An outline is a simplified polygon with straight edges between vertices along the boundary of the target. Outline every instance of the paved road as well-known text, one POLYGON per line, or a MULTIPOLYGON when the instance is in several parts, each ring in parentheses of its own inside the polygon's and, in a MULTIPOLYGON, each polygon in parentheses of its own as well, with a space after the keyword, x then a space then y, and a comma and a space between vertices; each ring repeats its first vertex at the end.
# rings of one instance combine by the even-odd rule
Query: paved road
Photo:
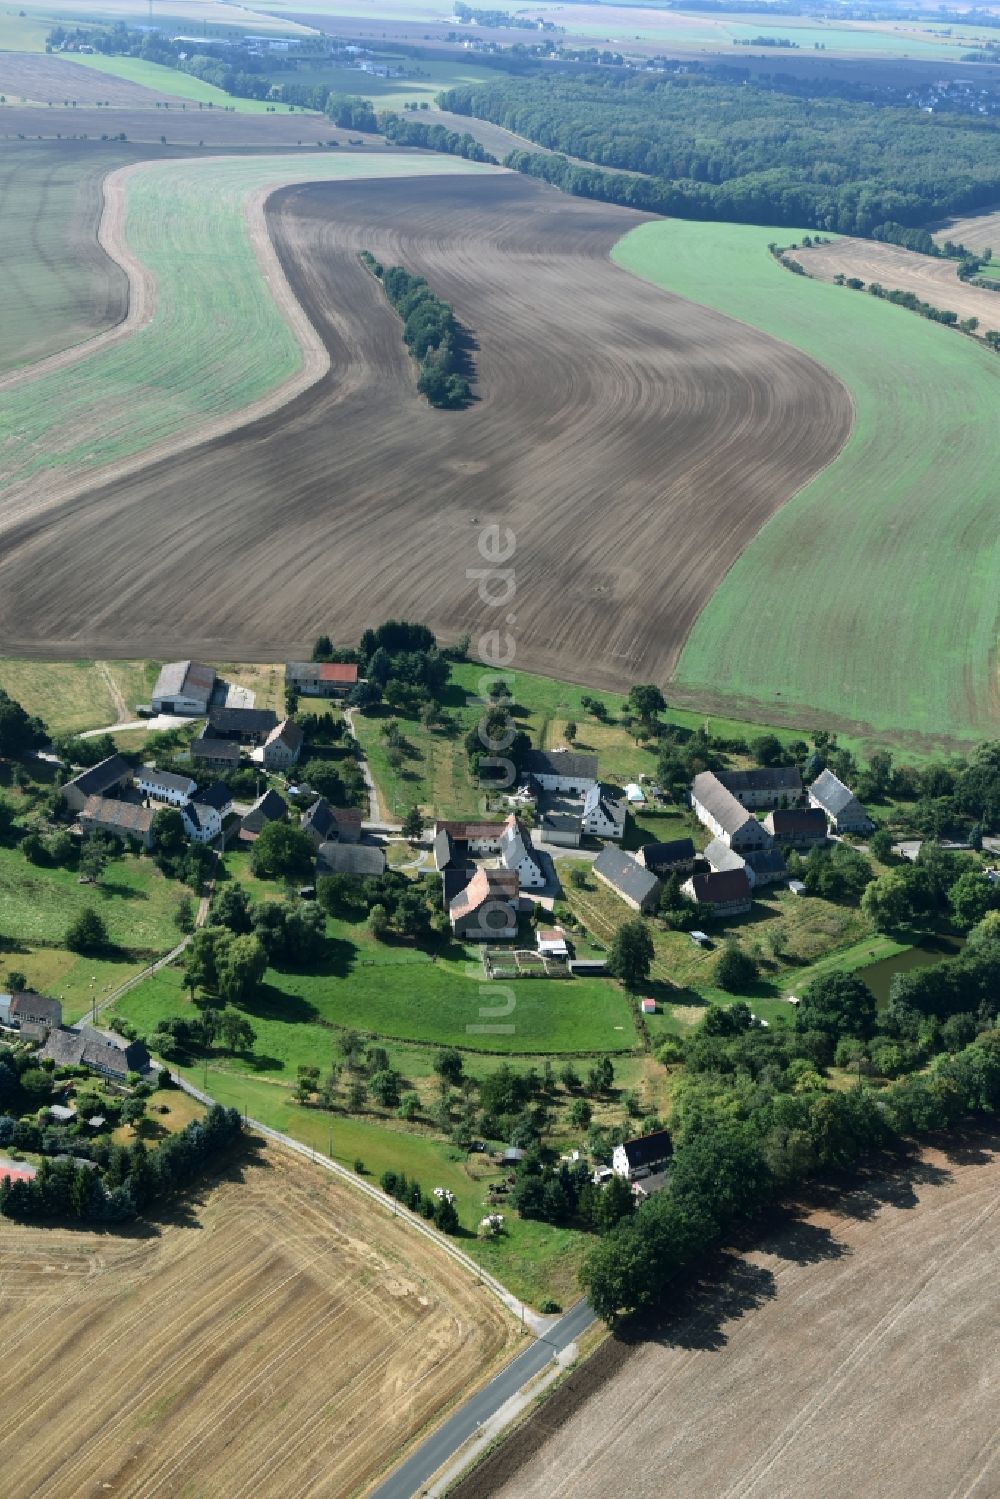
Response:
POLYGON ((410 1499, 421 1494, 429 1479, 512 1397, 551 1362, 556 1355, 578 1339, 597 1320, 587 1301, 580 1301, 538 1338, 513 1359, 488 1385, 465 1401, 421 1446, 369 1495, 369 1499, 410 1499))

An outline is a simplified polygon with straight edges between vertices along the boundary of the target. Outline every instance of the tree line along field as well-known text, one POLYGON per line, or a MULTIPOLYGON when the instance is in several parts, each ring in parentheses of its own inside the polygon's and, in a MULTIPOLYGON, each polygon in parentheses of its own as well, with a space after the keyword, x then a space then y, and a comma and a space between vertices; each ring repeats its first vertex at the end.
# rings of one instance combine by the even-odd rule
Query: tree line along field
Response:
POLYGON ((792 254, 812 277, 831 283, 837 275, 861 279, 866 284, 879 283, 887 290, 906 290, 937 309, 955 312, 960 319, 977 318, 979 336, 989 330, 1000 331, 1000 294, 957 278, 957 261, 922 254, 893 245, 844 237, 827 244, 797 248, 792 254))
POLYGON ((86 476, 171 438, 190 439, 192 427, 225 418, 278 388, 301 370, 304 353, 277 300, 282 288, 266 285, 246 220, 248 198, 272 183, 309 176, 322 178, 475 169, 461 160, 375 155, 346 155, 312 158, 308 167, 299 159, 278 156, 153 163, 139 170, 128 182, 123 229, 128 252, 141 267, 155 299, 151 320, 121 341, 0 392, 0 437, 6 449, 0 482, 0 528, 7 526, 22 504, 37 518, 43 497, 52 495, 57 479, 63 491, 86 476), (205 246, 205 225, 211 225, 211 249, 205 246))
MULTIPOLYGON (((17 640, 25 615, 17 600, 30 581, 35 637, 24 647, 43 656, 87 620, 95 641, 113 628, 148 653, 292 653, 327 625, 325 539, 334 525, 339 539, 338 636, 353 639, 379 609, 425 619, 444 637, 481 627, 481 607, 465 576, 472 524, 500 500, 520 537, 523 664, 615 688, 630 678, 664 676, 701 604, 764 518, 837 451, 850 425, 848 394, 812 361, 686 302, 649 293, 608 264, 607 251, 637 217, 628 211, 566 199, 528 181, 482 168, 478 174, 332 193, 317 185, 272 201, 270 227, 292 288, 325 343, 331 373, 283 411, 100 490, 11 529, 0 579, 6 636, 17 640), (438 413, 418 402, 397 319, 356 257, 366 245, 425 274, 478 340, 476 402, 463 413, 438 413), (114 526, 118 575, 143 579, 108 598, 99 567, 68 570, 71 532, 95 533, 114 526), (180 570, 188 580, 182 644, 174 602, 180 570), (169 523, 173 541, 160 546, 151 527, 169 523), (281 547, 274 545, 277 495, 281 495, 281 547), (366 581, 377 563, 380 591, 376 602, 366 581), (217 496, 210 521, 200 497, 217 496)), ((133 451, 141 440, 142 412, 127 436, 133 451)), ((199 313, 189 298, 183 326, 193 326, 199 313)), ((244 339, 238 358, 252 358, 253 343, 244 339)), ((184 360, 206 357, 194 343, 184 360)))
POLYGON ((8 1499, 122 1489, 139 1499, 204 1492, 230 1499, 258 1490, 276 1498, 366 1492, 389 1459, 510 1354, 517 1326, 496 1300, 430 1242, 357 1192, 285 1152, 268 1147, 234 1166, 178 1211, 128 1234, 111 1234, 4 1223, 0 1248, 6 1307, 0 1343, 4 1365, 16 1380, 0 1445, 8 1499))
POLYGON ((611 1340, 526 1424, 455 1488, 455 1499, 587 1499, 620 1486, 624 1470, 635 1499, 684 1499, 693 1492, 734 1499, 780 1499, 818 1494, 983 1498, 996 1493, 999 1474, 991 1393, 1000 1372, 992 1329, 999 1309, 994 1263, 1000 1244, 998 1140, 989 1132, 895 1165, 869 1168, 854 1188, 806 1201, 783 1220, 754 1232, 754 1248, 725 1254, 649 1336, 611 1340), (725 1394, 725 1419, 720 1421, 720 1390, 725 1394))
POLYGON ((772 518, 742 554, 700 615, 686 642, 671 686, 675 699, 696 698, 732 712, 807 723, 821 719, 875 731, 908 731, 916 742, 947 744, 990 735, 998 708, 994 669, 1000 555, 995 525, 992 425, 1000 378, 996 355, 907 311, 821 282, 791 276, 768 255, 767 242, 787 240, 788 230, 675 222, 645 225, 614 248, 614 260, 640 277, 751 323, 822 360, 851 390, 855 411, 854 431, 838 457, 772 518))

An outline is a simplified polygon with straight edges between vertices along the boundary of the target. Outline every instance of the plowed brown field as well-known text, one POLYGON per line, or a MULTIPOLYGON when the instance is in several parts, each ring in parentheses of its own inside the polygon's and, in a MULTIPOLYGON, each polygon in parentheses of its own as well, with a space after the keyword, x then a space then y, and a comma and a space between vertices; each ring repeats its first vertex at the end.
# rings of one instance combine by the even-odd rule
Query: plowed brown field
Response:
POLYGON ((976 215, 944 222, 940 228, 934 231, 933 237, 939 245, 950 239, 973 250, 994 249, 1000 264, 1000 210, 995 208, 976 215))
MULTIPOLYGON (((0 52, 0 91, 8 101, 18 100, 55 106, 76 101, 77 106, 96 106, 98 102, 116 107, 132 105, 138 108, 154 108, 157 103, 165 100, 174 106, 178 102, 175 98, 127 80, 99 72, 63 57, 19 52, 0 52)), ((0 110, 0 122, 6 117, 0 110)))
MULTIPOLYGON (((361 139, 353 132, 337 130, 324 116, 307 114, 230 113, 222 109, 199 108, 197 104, 174 100, 168 111, 124 105, 111 111, 95 107, 68 108, 9 105, 0 108, 0 138, 36 140, 86 138, 95 142, 103 136, 123 133, 129 142, 159 143, 164 135, 168 145, 219 147, 253 146, 281 150, 298 145, 309 146, 334 140, 343 145, 350 138, 361 139)), ((381 144, 381 137, 367 136, 365 142, 381 144)), ((96 75, 103 80, 110 75, 96 75)))
POLYGON ((269 1148, 243 1175, 208 1190, 189 1214, 146 1237, 0 1225, 0 1354, 7 1384, 0 1442, 3 1499, 76 1499, 106 1491, 139 1499, 208 1494, 213 1498, 335 1499, 361 1492, 428 1422, 486 1375, 511 1345, 517 1329, 502 1308, 444 1255, 355 1192, 287 1154, 269 1148))
POLYGON ((648 1342, 608 1344, 528 1424, 456 1492, 455 1499, 693 1499, 993 1499, 1000 1490, 1000 1450, 995 1399, 1000 1373, 1000 1291, 995 1268, 1000 1249, 1000 1137, 996 1136, 947 1156, 931 1150, 911 1169, 879 1178, 771 1236, 756 1251, 734 1258, 728 1278, 648 1342))
POLYGON ((852 407, 844 387, 808 357, 724 316, 646 286, 608 262, 609 247, 642 218, 628 210, 571 199, 528 179, 501 177, 385 181, 290 189, 273 199, 268 220, 286 273, 332 355, 329 375, 278 413, 11 528, 0 564, 0 630, 10 650, 30 654, 107 654, 104 642, 127 640, 136 655, 192 652, 266 660, 305 647, 322 628, 345 641, 390 612, 424 619, 446 636, 496 627, 465 571, 481 565, 476 543, 481 526, 495 521, 516 531, 516 635, 519 664, 601 685, 666 676, 700 606, 762 523, 838 451, 850 428, 852 407), (362 246, 425 275, 477 338, 477 404, 463 413, 435 412, 419 398, 397 317, 356 256, 362 246))
POLYGON ((892 245, 850 238, 843 238, 829 244, 796 250, 794 254, 810 275, 831 282, 837 274, 862 279, 865 283, 878 282, 887 290, 908 291, 937 309, 954 311, 960 319, 975 317, 979 320, 979 333, 1000 329, 1000 294, 960 281, 957 275, 957 262, 921 254, 892 245))

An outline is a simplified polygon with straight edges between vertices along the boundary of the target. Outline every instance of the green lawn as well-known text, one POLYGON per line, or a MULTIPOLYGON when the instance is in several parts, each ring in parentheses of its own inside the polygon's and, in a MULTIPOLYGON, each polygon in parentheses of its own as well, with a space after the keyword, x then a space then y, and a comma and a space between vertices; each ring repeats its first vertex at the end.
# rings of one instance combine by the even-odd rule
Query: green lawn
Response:
POLYGON ((981 738, 996 732, 995 652, 1000 594, 1000 540, 995 517, 995 418, 1000 389, 1000 360, 971 340, 870 296, 787 273, 767 252, 768 241, 791 242, 803 231, 750 226, 671 221, 641 226, 618 243, 612 254, 618 264, 657 285, 738 318, 806 351, 840 377, 856 403, 855 429, 838 457, 768 522, 731 570, 696 622, 675 673, 674 693, 713 702, 730 711, 803 723, 817 716, 847 728, 908 735, 916 745, 981 738))
POLYGON ((16 951, 0 950, 0 981, 9 969, 17 969, 25 974, 29 987, 37 992, 61 1000, 65 1024, 74 1022, 89 1012, 94 1001, 100 1002, 123 983, 139 974, 149 961, 144 958, 99 958, 79 956, 64 948, 19 944, 16 951))
MULTIPOLYGON (((34 866, 14 847, 0 847, 0 932, 26 944, 51 944, 59 948, 68 925, 85 909, 91 906, 105 918, 111 944, 134 952, 156 954, 168 950, 178 939, 172 919, 182 892, 181 887, 166 879, 149 859, 125 856, 109 864, 98 885, 81 884, 72 870, 34 866)), ((10 966, 18 966, 16 957, 11 957, 10 966)))
POLYGON ((5 450, 5 485, 22 483, 54 470, 86 471, 144 449, 204 421, 245 407, 290 379, 301 368, 300 346, 271 295, 246 230, 245 209, 251 193, 269 184, 365 177, 385 177, 492 170, 454 157, 340 154, 310 156, 270 156, 155 162, 129 180, 126 233, 131 248, 156 278, 156 302, 152 321, 129 338, 0 396, 0 442, 5 450))
POLYGON ((177 99, 242 113, 278 113, 301 112, 282 104, 271 105, 261 100, 237 98, 226 93, 221 89, 176 69, 132 57, 73 54, 72 61, 109 75, 115 76, 177 99))
POLYGON ((118 721, 118 712, 111 686, 112 682, 124 698, 132 715, 138 702, 147 701, 157 670, 156 664, 142 661, 96 662, 84 660, 52 663, 0 658, 0 686, 30 713, 41 718, 51 733, 58 735, 106 726, 118 721))

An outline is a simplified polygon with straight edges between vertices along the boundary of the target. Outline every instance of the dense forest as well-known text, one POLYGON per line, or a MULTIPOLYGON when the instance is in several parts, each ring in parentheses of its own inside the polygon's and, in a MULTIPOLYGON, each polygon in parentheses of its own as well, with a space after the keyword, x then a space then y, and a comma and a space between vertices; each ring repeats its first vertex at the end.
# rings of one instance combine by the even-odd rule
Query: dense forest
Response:
POLYGON ((574 77, 510 78, 450 90, 440 97, 444 108, 495 122, 559 154, 555 157, 524 151, 510 153, 507 164, 577 194, 680 217, 814 227, 868 237, 888 222, 908 226, 985 206, 1000 197, 1000 126, 990 119, 940 118, 917 111, 835 99, 808 99, 701 77, 646 78, 582 75, 574 77), (604 170, 572 165, 565 155, 578 157, 604 170))

